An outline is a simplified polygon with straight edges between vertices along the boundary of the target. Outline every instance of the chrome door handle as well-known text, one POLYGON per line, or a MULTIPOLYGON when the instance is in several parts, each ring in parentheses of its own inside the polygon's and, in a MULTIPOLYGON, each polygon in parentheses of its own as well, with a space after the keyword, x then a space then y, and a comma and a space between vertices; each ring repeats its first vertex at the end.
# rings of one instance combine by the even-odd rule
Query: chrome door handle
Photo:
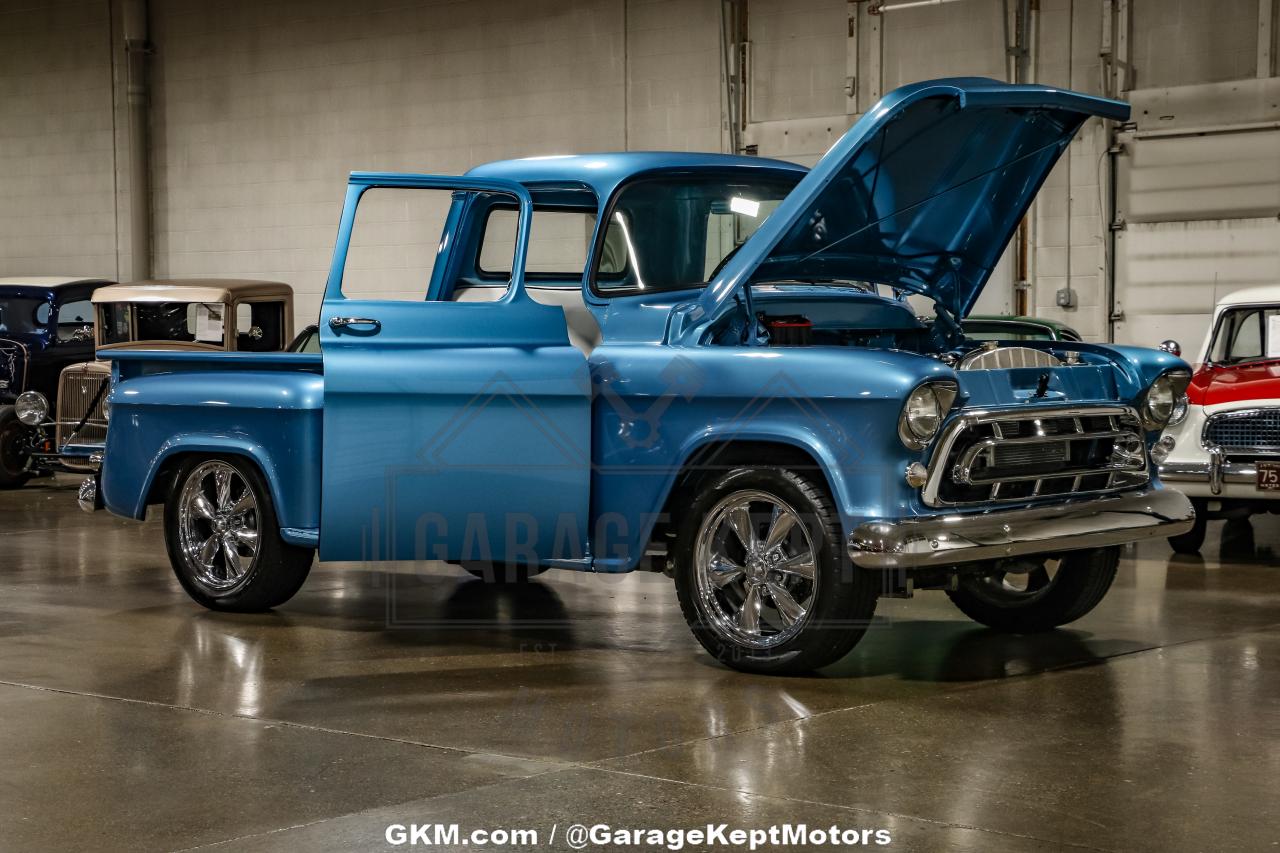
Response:
POLYGON ((381 325, 380 321, 370 318, 348 317, 335 317, 329 319, 329 325, 334 329, 339 329, 354 326, 371 326, 376 330, 380 329, 381 325))

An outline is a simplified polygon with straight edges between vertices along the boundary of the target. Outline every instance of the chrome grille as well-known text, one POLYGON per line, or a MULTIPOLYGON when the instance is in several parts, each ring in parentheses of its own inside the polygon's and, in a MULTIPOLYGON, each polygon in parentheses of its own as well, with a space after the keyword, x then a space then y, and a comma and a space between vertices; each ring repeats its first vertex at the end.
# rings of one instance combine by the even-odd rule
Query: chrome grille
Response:
POLYGON ((1144 433, 1135 411, 1118 407, 1043 409, 1033 412, 975 412, 961 415, 946 427, 937 447, 923 495, 926 504, 933 506, 951 506, 1034 500, 1111 491, 1143 485, 1149 480, 1144 433))
POLYGON ((961 360, 958 370, 969 370, 1009 369, 1031 367, 1061 367, 1063 362, 1050 353, 1028 347, 1008 346, 993 346, 980 349, 970 353, 961 360))
POLYGON ((103 413, 102 401, 105 397, 99 399, 92 413, 78 433, 74 433, 76 428, 110 378, 108 370, 103 366, 95 364, 83 364, 66 368, 60 376, 57 413, 56 444, 61 449, 70 439, 77 445, 105 444, 107 423, 103 413))
POLYGON ((1227 453, 1280 454, 1280 408, 1264 408, 1221 413, 1210 416, 1206 422, 1203 433, 1203 444, 1220 447, 1227 453))

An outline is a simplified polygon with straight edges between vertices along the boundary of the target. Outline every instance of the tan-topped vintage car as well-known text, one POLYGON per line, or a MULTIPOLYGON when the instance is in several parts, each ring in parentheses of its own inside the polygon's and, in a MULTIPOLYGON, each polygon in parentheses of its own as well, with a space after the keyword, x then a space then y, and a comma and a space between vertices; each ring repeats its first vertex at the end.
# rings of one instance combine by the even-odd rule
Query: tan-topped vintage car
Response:
POLYGON ((196 279, 145 281, 101 287, 94 292, 94 336, 98 360, 65 367, 60 376, 52 447, 57 449, 45 463, 64 470, 95 470, 106 436, 109 413, 104 406, 110 379, 110 360, 113 350, 131 349, 195 350, 267 352, 284 350, 293 338, 293 291, 289 285, 277 282, 250 280, 196 279))

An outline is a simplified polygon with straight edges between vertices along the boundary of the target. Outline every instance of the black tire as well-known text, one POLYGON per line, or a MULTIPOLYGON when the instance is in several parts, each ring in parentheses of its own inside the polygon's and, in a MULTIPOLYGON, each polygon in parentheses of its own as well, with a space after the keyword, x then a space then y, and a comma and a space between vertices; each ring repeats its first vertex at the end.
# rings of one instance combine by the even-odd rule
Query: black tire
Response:
POLYGON ((492 584, 525 583, 531 578, 540 575, 546 571, 545 567, 495 563, 462 563, 462 568, 474 577, 492 584))
POLYGON ((1192 528, 1184 533, 1167 539, 1175 554, 1198 554, 1206 537, 1207 523, 1207 500, 1200 498, 1192 498, 1191 502, 1195 513, 1195 520, 1192 528))
POLYGON ((14 489, 22 487, 33 475, 28 468, 29 455, 25 448, 25 440, 28 427, 19 421, 13 406, 0 406, 0 489, 14 489))
POLYGON ((1104 597, 1114 580, 1119 559, 1119 547, 1109 547, 1063 554, 1056 573, 1046 585, 1031 592, 1006 592, 1003 586, 1004 573, 974 574, 961 577, 958 589, 947 592, 951 600, 968 618, 999 631, 1023 634, 1047 631, 1074 621, 1089 613, 1104 597))
POLYGON ((682 612, 696 639, 714 658, 731 667, 746 672, 786 675, 810 672, 843 658, 864 635, 876 607, 880 576, 853 567, 842 546, 842 529, 824 480, 780 467, 741 468, 707 478, 694 491, 695 497, 678 526, 672 552, 677 592, 682 612), (770 500, 798 518, 781 544, 751 556, 730 517, 737 502, 745 501, 749 526, 766 546, 776 515, 764 516, 758 509, 768 507, 770 500), (709 556, 734 547, 742 549, 742 571, 730 582, 713 581, 709 556), (754 628, 760 637, 734 638, 743 628, 741 615, 735 621, 731 614, 735 600, 742 614, 754 600, 754 628), (782 600, 807 605, 800 616, 789 615, 773 590, 783 585, 782 600), (813 578, 777 568, 808 557, 803 570, 813 578), (769 496, 752 502, 751 495, 769 496))
MULTIPOLYGON (((177 471, 165 503, 164 522, 166 546, 174 573, 183 588, 194 601, 211 610, 248 613, 265 611, 285 603, 298 591, 308 575, 314 558, 314 549, 290 545, 280 537, 278 521, 267 485, 255 465, 240 457, 211 455, 187 458, 177 471), (234 471, 253 496, 255 507, 244 515, 251 518, 256 535, 257 548, 247 569, 225 588, 215 584, 216 580, 203 576, 195 563, 196 557, 188 557, 183 550, 184 526, 182 507, 185 491, 195 478, 205 479, 209 466, 224 465, 234 471)), ((223 549, 215 546, 213 559, 227 569, 228 560, 223 549)), ((199 528, 204 520, 196 519, 196 533, 208 528, 210 538, 216 537, 210 521, 207 528, 199 528)))

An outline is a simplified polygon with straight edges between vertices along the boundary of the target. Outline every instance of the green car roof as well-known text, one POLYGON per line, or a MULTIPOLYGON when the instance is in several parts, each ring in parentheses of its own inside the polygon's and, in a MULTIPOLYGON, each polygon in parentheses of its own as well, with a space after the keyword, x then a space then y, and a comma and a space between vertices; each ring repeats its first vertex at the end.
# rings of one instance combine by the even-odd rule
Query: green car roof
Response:
POLYGON ((1056 320, 1040 317, 1005 315, 978 315, 974 314, 965 318, 964 322, 982 322, 1021 323, 1051 329, 1055 337, 1060 339, 1064 337, 1080 340, 1081 336, 1075 329, 1066 324, 1056 320))

